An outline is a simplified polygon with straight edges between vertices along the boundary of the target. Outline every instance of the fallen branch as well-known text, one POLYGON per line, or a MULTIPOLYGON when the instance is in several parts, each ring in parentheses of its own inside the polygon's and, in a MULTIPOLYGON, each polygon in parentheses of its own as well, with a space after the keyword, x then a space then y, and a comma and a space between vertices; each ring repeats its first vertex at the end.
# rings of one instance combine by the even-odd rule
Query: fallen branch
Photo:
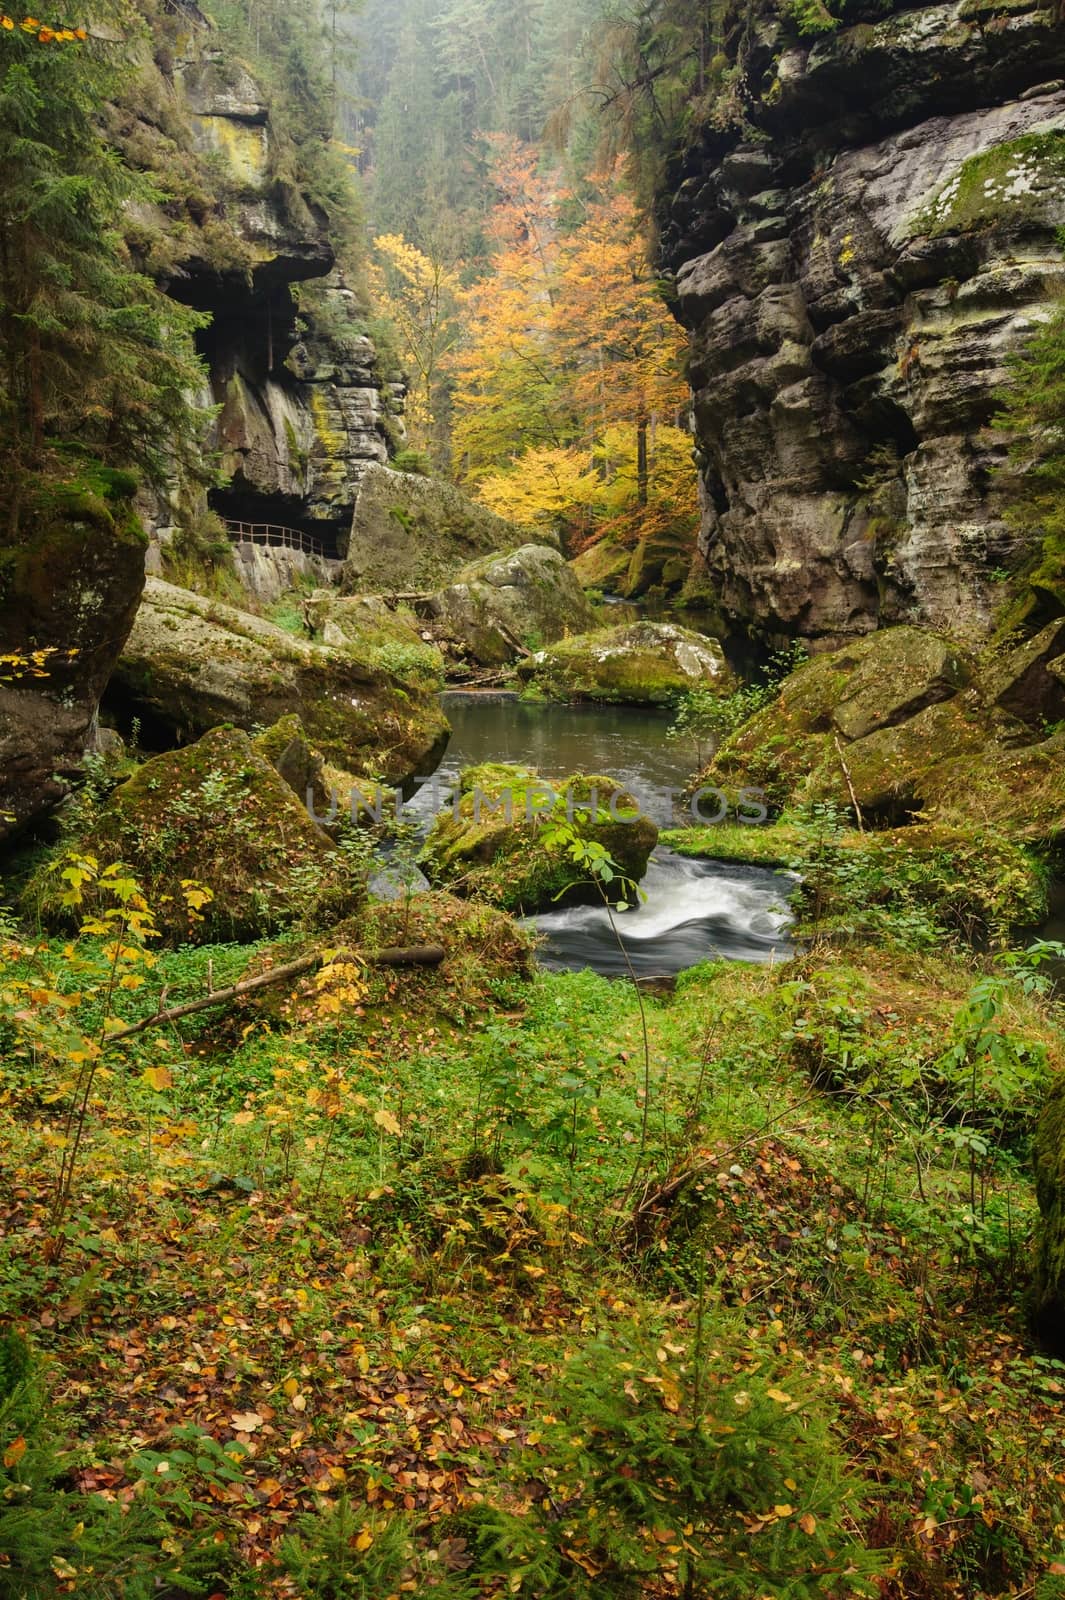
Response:
MULTIPOLYGON (((226 988, 214 991, 196 1000, 170 1007, 165 1007, 166 989, 161 996, 161 1004, 155 1013, 133 1024, 129 1024, 107 1035, 105 1047, 133 1036, 153 1027, 172 1022, 217 1006, 225 1006, 245 996, 296 977, 327 964, 326 955, 318 951, 226 988)), ((438 944, 402 947, 386 947, 365 958, 369 965, 394 967, 439 965, 445 957, 444 947, 438 944)))
POLYGON ((837 734, 834 741, 840 764, 847 786, 857 822, 858 832, 865 833, 862 815, 851 777, 843 752, 843 747, 837 734))

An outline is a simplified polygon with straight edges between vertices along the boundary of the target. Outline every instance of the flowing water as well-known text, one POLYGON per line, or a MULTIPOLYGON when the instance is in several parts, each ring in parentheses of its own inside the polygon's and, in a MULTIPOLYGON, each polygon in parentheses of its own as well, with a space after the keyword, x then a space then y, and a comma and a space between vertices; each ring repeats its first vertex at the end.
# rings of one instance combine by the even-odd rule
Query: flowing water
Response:
MULTIPOLYGON (((717 957, 756 962, 784 959, 789 955, 787 898, 795 886, 791 875, 765 868, 683 858, 662 846, 655 851, 642 886, 646 898, 635 908, 614 916, 614 927, 605 907, 583 906, 547 912, 531 920, 544 939, 539 958, 545 967, 594 970, 612 977, 627 972, 629 963, 639 977, 669 977, 699 962, 717 957)), ((576 771, 609 776, 622 784, 662 829, 684 818, 675 801, 695 761, 686 744, 667 738, 669 716, 646 708, 525 704, 511 695, 452 692, 441 696, 453 733, 445 758, 433 779, 424 785, 405 809, 427 826, 463 768, 490 760, 536 767, 547 779, 576 771)))

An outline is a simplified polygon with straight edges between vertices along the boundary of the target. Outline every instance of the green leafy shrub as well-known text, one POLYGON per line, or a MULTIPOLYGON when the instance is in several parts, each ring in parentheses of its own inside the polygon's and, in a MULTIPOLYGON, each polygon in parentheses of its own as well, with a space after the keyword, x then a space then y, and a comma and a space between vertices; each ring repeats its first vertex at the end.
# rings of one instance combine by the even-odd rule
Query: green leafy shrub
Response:
POLYGON ((703 766, 718 745, 752 717, 775 699, 780 684, 807 659, 805 648, 798 642, 787 649, 774 652, 764 666, 760 680, 744 685, 726 696, 700 685, 687 690, 674 701, 674 718, 668 730, 668 737, 690 741, 694 745, 696 766, 703 766))

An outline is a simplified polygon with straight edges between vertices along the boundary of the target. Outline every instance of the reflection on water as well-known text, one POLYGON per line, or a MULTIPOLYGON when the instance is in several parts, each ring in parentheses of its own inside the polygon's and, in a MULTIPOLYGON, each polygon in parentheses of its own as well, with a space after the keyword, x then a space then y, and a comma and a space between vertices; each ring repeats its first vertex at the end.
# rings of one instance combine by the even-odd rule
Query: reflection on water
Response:
POLYGON ((453 729, 450 742, 434 781, 424 786, 406 808, 414 816, 431 817, 464 767, 489 761, 536 767, 547 779, 577 772, 608 776, 621 783, 662 828, 672 824, 674 795, 682 789, 696 763, 688 743, 667 738, 671 714, 645 707, 587 705, 528 704, 509 694, 450 693, 441 695, 441 703, 453 729))
MULTIPOLYGON (((465 767, 489 761, 536 767, 547 780, 577 771, 614 778, 638 799, 642 809, 664 828, 688 816, 674 805, 695 764, 689 746, 667 737, 670 714, 648 708, 529 704, 507 694, 448 693, 440 697, 454 732, 440 769, 404 809, 427 827, 465 767)), ((701 961, 719 957, 761 963, 789 956, 787 900, 796 883, 790 875, 765 868, 685 859, 662 847, 655 852, 642 886, 645 898, 639 906, 614 917, 631 965, 640 977, 671 976, 701 961)), ((544 939, 539 958, 547 968, 590 969, 612 977, 628 972, 605 908, 586 906, 548 912, 530 920, 544 939)))

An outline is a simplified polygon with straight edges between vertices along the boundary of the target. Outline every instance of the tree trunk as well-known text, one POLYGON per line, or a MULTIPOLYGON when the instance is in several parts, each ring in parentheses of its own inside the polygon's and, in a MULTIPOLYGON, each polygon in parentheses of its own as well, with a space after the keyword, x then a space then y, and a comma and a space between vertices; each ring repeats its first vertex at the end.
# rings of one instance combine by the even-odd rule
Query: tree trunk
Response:
POLYGON ((648 415, 642 408, 637 418, 637 503, 642 509, 648 505, 649 492, 648 415))

